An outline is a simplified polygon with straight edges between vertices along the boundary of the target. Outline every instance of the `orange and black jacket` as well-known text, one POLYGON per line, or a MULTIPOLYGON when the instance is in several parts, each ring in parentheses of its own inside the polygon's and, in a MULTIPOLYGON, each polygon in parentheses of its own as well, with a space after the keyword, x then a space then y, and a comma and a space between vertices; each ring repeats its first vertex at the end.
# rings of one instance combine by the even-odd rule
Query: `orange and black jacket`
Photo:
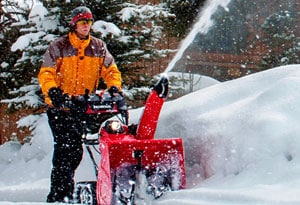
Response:
POLYGON ((52 42, 49 47, 44 56, 43 62, 39 73, 38 78, 42 91, 45 96, 45 101, 48 105, 52 106, 48 93, 49 89, 53 87, 58 87, 62 89, 64 93, 71 96, 75 94, 84 94, 87 88, 91 93, 96 89, 100 78, 102 77, 106 83, 108 88, 112 86, 116 86, 121 90, 121 74, 116 65, 112 56, 107 49, 105 43, 101 40, 91 36, 83 40, 78 38, 74 32, 70 32, 70 33, 52 42))

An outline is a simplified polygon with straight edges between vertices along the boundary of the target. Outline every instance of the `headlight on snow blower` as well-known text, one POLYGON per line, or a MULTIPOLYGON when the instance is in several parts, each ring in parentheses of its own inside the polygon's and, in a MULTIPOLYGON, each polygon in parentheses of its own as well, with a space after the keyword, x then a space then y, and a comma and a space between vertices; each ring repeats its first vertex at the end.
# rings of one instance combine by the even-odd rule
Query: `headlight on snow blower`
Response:
POLYGON ((105 130, 109 133, 113 134, 122 133, 124 132, 124 130, 121 122, 117 120, 110 120, 106 122, 105 125, 105 130))

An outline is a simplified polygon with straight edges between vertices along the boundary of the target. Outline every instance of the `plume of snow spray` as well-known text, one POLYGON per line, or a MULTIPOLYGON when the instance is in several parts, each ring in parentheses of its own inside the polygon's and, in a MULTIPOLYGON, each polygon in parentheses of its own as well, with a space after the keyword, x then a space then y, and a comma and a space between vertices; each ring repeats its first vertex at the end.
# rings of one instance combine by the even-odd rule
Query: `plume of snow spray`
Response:
POLYGON ((211 19, 212 15, 216 12, 219 7, 223 7, 226 10, 228 10, 227 6, 230 1, 231 0, 208 0, 205 5, 203 10, 200 13, 198 19, 193 28, 186 38, 183 41, 179 50, 176 54, 175 56, 169 64, 165 71, 166 73, 172 70, 172 69, 176 63, 182 56, 184 52, 187 48, 193 41, 195 37, 198 33, 203 33, 203 34, 207 33, 209 29, 213 24, 213 20, 211 19))

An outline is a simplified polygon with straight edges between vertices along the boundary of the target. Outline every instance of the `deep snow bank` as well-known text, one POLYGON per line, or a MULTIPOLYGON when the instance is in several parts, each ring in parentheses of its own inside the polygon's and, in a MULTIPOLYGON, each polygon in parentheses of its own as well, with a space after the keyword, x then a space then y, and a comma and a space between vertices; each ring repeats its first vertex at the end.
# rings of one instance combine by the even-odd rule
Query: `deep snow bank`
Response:
POLYGON ((223 83, 195 92, 166 104, 163 109, 157 131, 157 137, 180 137, 184 138, 188 179, 189 186, 199 185, 202 180, 213 176, 219 178, 244 175, 248 173, 251 180, 239 182, 244 184, 257 182, 252 179, 257 177, 272 184, 283 178, 293 178, 294 174, 300 171, 300 167, 296 163, 300 157, 300 139, 298 135, 300 131, 300 65, 290 65, 283 67, 276 68, 223 83), (279 167, 283 170, 285 174, 276 173, 279 167), (256 173, 266 173, 262 176, 256 176, 256 173))

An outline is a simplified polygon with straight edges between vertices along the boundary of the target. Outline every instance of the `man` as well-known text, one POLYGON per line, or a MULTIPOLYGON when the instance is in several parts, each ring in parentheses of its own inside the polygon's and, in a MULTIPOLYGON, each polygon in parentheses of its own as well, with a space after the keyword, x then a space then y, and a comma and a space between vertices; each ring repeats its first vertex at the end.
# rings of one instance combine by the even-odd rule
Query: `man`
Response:
POLYGON ((61 37, 51 43, 44 56, 43 63, 38 76, 39 81, 42 91, 45 96, 45 102, 49 105, 47 112, 48 120, 54 139, 54 147, 52 163, 51 182, 50 191, 47 198, 47 202, 68 202, 72 200, 72 195, 74 187, 74 177, 76 168, 78 167, 82 158, 83 151, 81 138, 82 132, 78 118, 67 112, 60 109, 66 94, 70 97, 73 95, 84 94, 86 90, 93 92, 97 88, 100 78, 104 79, 110 92, 118 92, 121 88, 121 75, 116 65, 112 56, 107 49, 105 43, 101 40, 90 35, 90 31, 93 20, 93 16, 89 8, 81 6, 74 9, 71 14, 70 31, 67 35, 61 37))

